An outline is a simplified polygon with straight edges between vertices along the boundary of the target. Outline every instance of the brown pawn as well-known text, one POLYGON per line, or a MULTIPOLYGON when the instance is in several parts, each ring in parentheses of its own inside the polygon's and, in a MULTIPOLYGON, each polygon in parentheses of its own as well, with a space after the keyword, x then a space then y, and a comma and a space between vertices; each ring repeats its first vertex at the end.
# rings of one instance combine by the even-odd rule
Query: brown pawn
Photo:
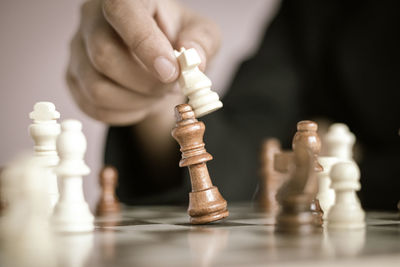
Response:
POLYGON ((187 104, 182 104, 175 107, 175 113, 177 122, 175 127, 172 131, 172 135, 181 146, 182 158, 179 163, 179 167, 188 167, 191 180, 192 190, 189 194, 189 203, 188 212, 191 224, 203 224, 223 219, 229 215, 227 208, 227 202, 221 195, 217 187, 213 186, 208 171, 206 162, 212 160, 212 156, 206 152, 203 137, 205 129, 204 123, 197 120, 191 106, 187 104))
POLYGON ((268 213, 275 213, 279 210, 279 205, 276 199, 277 192, 287 177, 287 173, 279 172, 275 169, 275 159, 276 155, 280 155, 282 153, 280 141, 274 138, 265 139, 262 145, 260 160, 261 159, 260 181, 259 198, 258 196, 259 203, 259 207, 264 211, 268 213))
POLYGON ((120 204, 115 192, 118 182, 118 172, 115 167, 109 166, 104 166, 99 175, 99 182, 101 186, 101 196, 96 208, 96 215, 101 216, 118 213, 120 210, 120 204))
MULTIPOLYGON (((314 171, 319 172, 323 170, 323 167, 319 164, 318 160, 318 156, 321 148, 321 142, 317 132, 318 128, 318 124, 312 121, 306 120, 298 122, 297 127, 297 131, 294 137, 292 143, 292 147, 294 151, 299 143, 306 146, 310 150, 312 154, 312 158, 314 161, 314 171)), ((313 199, 310 207, 315 217, 315 223, 321 227, 323 223, 323 212, 320 206, 318 199, 313 199)), ((318 186, 316 183, 315 188, 315 194, 317 194, 318 186)), ((317 179, 313 179, 317 183, 318 181, 317 179)))
POLYGON ((315 163, 313 155, 307 146, 297 144, 293 154, 293 167, 290 167, 290 176, 288 181, 280 189, 277 196, 281 209, 277 217, 276 230, 278 232, 294 233, 305 234, 313 232, 317 230, 315 223, 315 219, 310 207, 312 201, 315 197, 315 185, 316 176, 314 175, 315 163))

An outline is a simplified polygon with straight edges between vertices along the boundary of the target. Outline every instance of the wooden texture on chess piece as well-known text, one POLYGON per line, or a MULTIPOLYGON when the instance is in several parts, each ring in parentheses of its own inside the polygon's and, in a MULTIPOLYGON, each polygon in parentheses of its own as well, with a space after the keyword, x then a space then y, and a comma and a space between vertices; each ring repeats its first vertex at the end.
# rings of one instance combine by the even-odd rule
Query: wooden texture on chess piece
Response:
MULTIPOLYGON (((314 171, 312 175, 316 175, 315 172, 322 172, 323 168, 318 161, 318 156, 321 149, 321 142, 317 132, 318 128, 318 124, 312 121, 306 120, 298 122, 297 127, 297 131, 293 139, 292 144, 293 150, 296 150, 296 146, 299 144, 304 145, 309 149, 312 154, 312 158, 314 162, 314 171)), ((316 224, 322 226, 323 222, 323 212, 320 206, 318 199, 314 198, 312 202, 310 207, 315 217, 316 224)), ((310 179, 316 183, 315 190, 315 194, 317 194, 318 188, 318 179, 310 179)))
POLYGON ((109 166, 104 166, 99 175, 99 182, 101 186, 101 194, 100 199, 97 205, 96 212, 96 216, 101 216, 118 213, 120 210, 120 204, 115 192, 118 182, 118 172, 115 167, 109 166))
MULTIPOLYGON (((282 185, 287 179, 287 172, 278 172, 275 168, 276 159, 276 155, 284 155, 281 150, 281 145, 278 139, 271 138, 264 140, 262 146, 260 160, 261 158, 260 183, 259 206, 263 211, 269 213, 274 213, 278 211, 279 207, 276 197, 277 192, 282 185)), ((278 158, 278 164, 283 165, 286 163, 281 164, 278 158)))
POLYGON ((189 195, 189 202, 188 213, 191 217, 190 222, 193 224, 203 224, 222 219, 228 216, 227 203, 220 193, 217 187, 213 186, 208 171, 206 162, 212 159, 212 156, 206 152, 203 137, 205 129, 204 123, 197 120, 191 106, 187 104, 182 104, 175 107, 175 113, 177 121, 176 125, 171 134, 181 146, 182 158, 179 164, 180 167, 188 167, 191 179, 192 191, 189 195))
POLYGON ((307 146, 297 143, 293 155, 293 168, 290 168, 290 178, 281 188, 278 193, 277 198, 281 206, 281 209, 277 217, 276 232, 284 232, 304 234, 314 232, 317 228, 315 224, 315 217, 310 209, 312 201, 315 197, 316 191, 316 176, 314 175, 315 169, 315 162, 313 153, 309 150, 307 146))

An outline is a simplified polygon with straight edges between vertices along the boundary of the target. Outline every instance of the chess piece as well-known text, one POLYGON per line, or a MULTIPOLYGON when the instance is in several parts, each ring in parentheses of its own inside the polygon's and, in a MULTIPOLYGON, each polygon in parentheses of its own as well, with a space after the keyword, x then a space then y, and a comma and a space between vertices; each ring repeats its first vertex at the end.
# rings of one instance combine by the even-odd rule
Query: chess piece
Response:
POLYGON ((334 190, 330 187, 331 183, 330 174, 331 167, 339 161, 336 157, 319 157, 319 163, 322 165, 323 169, 321 172, 317 173, 319 187, 317 195, 317 198, 324 213, 323 219, 326 219, 327 215, 335 200, 335 194, 334 190))
POLYGON ((195 117, 198 118, 210 113, 222 107, 223 105, 219 98, 218 93, 211 91, 212 82, 204 73, 199 70, 198 66, 200 65, 201 61, 200 57, 194 48, 189 49, 181 48, 180 52, 174 51, 180 65, 181 70, 181 74, 179 78, 179 83, 185 96, 189 98, 188 104, 192 106, 194 110, 195 117))
POLYGON ((101 194, 100 199, 97 205, 96 211, 96 215, 101 216, 118 213, 120 210, 120 204, 116 195, 115 191, 118 181, 118 171, 114 167, 110 166, 105 166, 101 171, 99 175, 99 180, 101 187, 101 194))
POLYGON ((82 124, 76 120, 66 120, 61 123, 62 132, 57 139, 57 149, 60 159, 60 164, 55 168, 56 173, 60 179, 62 184, 61 188, 60 197, 55 207, 52 219, 54 229, 59 232, 88 232, 94 230, 94 218, 89 209, 89 207, 84 198, 83 189, 83 183, 82 176, 90 173, 90 170, 83 160, 87 145, 85 137, 82 132, 82 124))
POLYGON ((48 209, 49 197, 47 185, 46 175, 49 175, 46 163, 40 158, 28 156, 19 158, 7 166, 4 170, 1 177, 3 187, 1 188, 2 194, 7 201, 7 207, 2 215, 0 222, 0 244, 1 258, 0 262, 6 266, 55 266, 56 262, 53 256, 52 236, 48 226, 48 209))
POLYGON ((331 208, 327 218, 328 223, 327 226, 332 229, 359 229, 365 227, 365 214, 356 195, 355 190, 359 190, 361 186, 359 182, 360 176, 360 172, 356 164, 352 162, 339 162, 332 167, 330 174, 332 181, 331 187, 335 190, 336 198, 334 206, 331 208))
POLYGON ((259 205, 262 210, 268 213, 274 213, 278 211, 279 207, 278 203, 276 199, 276 194, 279 189, 287 178, 287 173, 279 172, 275 169, 275 156, 282 154, 280 141, 274 138, 269 138, 264 141, 262 145, 261 157, 260 184, 259 205))
POLYGON ((56 122, 60 117, 60 113, 55 108, 54 104, 50 102, 39 102, 34 105, 34 110, 28 116, 34 121, 29 127, 29 131, 31 136, 34 141, 35 145, 34 147, 35 157, 41 158, 45 163, 48 168, 49 175, 45 176, 49 179, 46 183, 50 197, 49 213, 50 215, 59 197, 59 192, 57 182, 57 177, 54 172, 54 167, 58 165, 59 160, 56 149, 56 141, 57 137, 60 133, 60 125, 56 122))
MULTIPOLYGON (((321 147, 321 142, 319 137, 317 133, 318 127, 317 123, 308 120, 304 120, 297 123, 297 131, 293 139, 292 143, 292 147, 295 152, 297 144, 305 145, 309 149, 312 154, 312 156, 314 163, 313 165, 315 169, 312 175, 317 175, 315 174, 324 170, 318 161, 318 157, 321 147)), ((315 217, 316 223, 322 227, 323 221, 323 212, 320 206, 318 199, 313 199, 311 203, 310 209, 311 209, 315 217)), ((318 187, 315 187, 316 191, 315 194, 317 193, 318 187)), ((310 179, 313 180, 317 181, 317 179, 310 179)))
POLYGON ((347 160, 353 161, 353 147, 355 143, 355 134, 351 133, 347 125, 342 123, 335 123, 330 126, 328 132, 323 138, 324 149, 325 151, 324 155, 332 157, 337 157, 338 159, 346 161, 347 160))
POLYGON ((175 127, 172 131, 172 135, 181 146, 182 158, 178 165, 181 167, 188 167, 191 179, 192 191, 189 195, 189 203, 188 212, 191 218, 190 221, 193 224, 203 224, 222 219, 229 215, 227 208, 227 202, 221 195, 217 187, 213 186, 207 168, 206 162, 212 160, 212 156, 204 149, 203 137, 205 129, 204 123, 197 120, 191 106, 187 104, 182 104, 175 107, 175 113, 177 121, 175 127))
POLYGON ((296 143, 293 155, 293 166, 289 168, 290 170, 290 175, 289 179, 281 188, 278 192, 277 198, 281 207, 280 211, 277 217, 276 232, 284 232, 304 234, 310 233, 317 230, 315 219, 315 217, 310 208, 312 201, 315 197, 316 187, 317 187, 316 176, 314 175, 315 169, 315 159, 313 154, 308 147, 300 143, 296 143))

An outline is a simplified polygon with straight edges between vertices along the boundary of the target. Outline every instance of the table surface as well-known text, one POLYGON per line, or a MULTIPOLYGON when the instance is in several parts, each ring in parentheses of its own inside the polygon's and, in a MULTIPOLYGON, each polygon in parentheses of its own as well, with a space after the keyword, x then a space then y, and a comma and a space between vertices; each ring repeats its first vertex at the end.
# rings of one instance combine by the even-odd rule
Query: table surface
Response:
POLYGON ((124 207, 121 214, 106 217, 96 218, 96 227, 94 232, 89 234, 59 235, 52 238, 52 253, 57 258, 58 266, 117 266, 266 266, 329 266, 333 265, 352 266, 400 266, 400 221, 398 213, 380 212, 367 212, 367 226, 365 230, 331 232, 326 229, 320 234, 302 235, 286 235, 274 233, 274 217, 257 211, 250 204, 229 205, 230 215, 226 220, 200 226, 190 225, 188 216, 184 207, 159 206, 124 207))

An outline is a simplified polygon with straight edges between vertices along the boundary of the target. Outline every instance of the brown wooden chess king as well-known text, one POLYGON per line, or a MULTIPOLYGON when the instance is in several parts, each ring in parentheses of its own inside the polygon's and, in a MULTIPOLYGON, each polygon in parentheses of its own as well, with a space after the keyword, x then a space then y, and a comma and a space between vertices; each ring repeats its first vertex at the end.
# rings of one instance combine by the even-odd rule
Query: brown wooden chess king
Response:
POLYGON ((189 194, 189 202, 188 213, 191 217, 190 222, 193 224, 202 224, 211 222, 222 219, 228 216, 227 203, 220 193, 217 187, 213 186, 208 171, 206 162, 212 160, 212 156, 204 149, 205 145, 203 139, 205 128, 204 123, 196 119, 191 106, 187 104, 182 104, 175 107, 175 113, 177 121, 175 127, 172 131, 172 135, 181 146, 182 158, 179 163, 179 167, 188 167, 191 180, 192 190, 189 194))

